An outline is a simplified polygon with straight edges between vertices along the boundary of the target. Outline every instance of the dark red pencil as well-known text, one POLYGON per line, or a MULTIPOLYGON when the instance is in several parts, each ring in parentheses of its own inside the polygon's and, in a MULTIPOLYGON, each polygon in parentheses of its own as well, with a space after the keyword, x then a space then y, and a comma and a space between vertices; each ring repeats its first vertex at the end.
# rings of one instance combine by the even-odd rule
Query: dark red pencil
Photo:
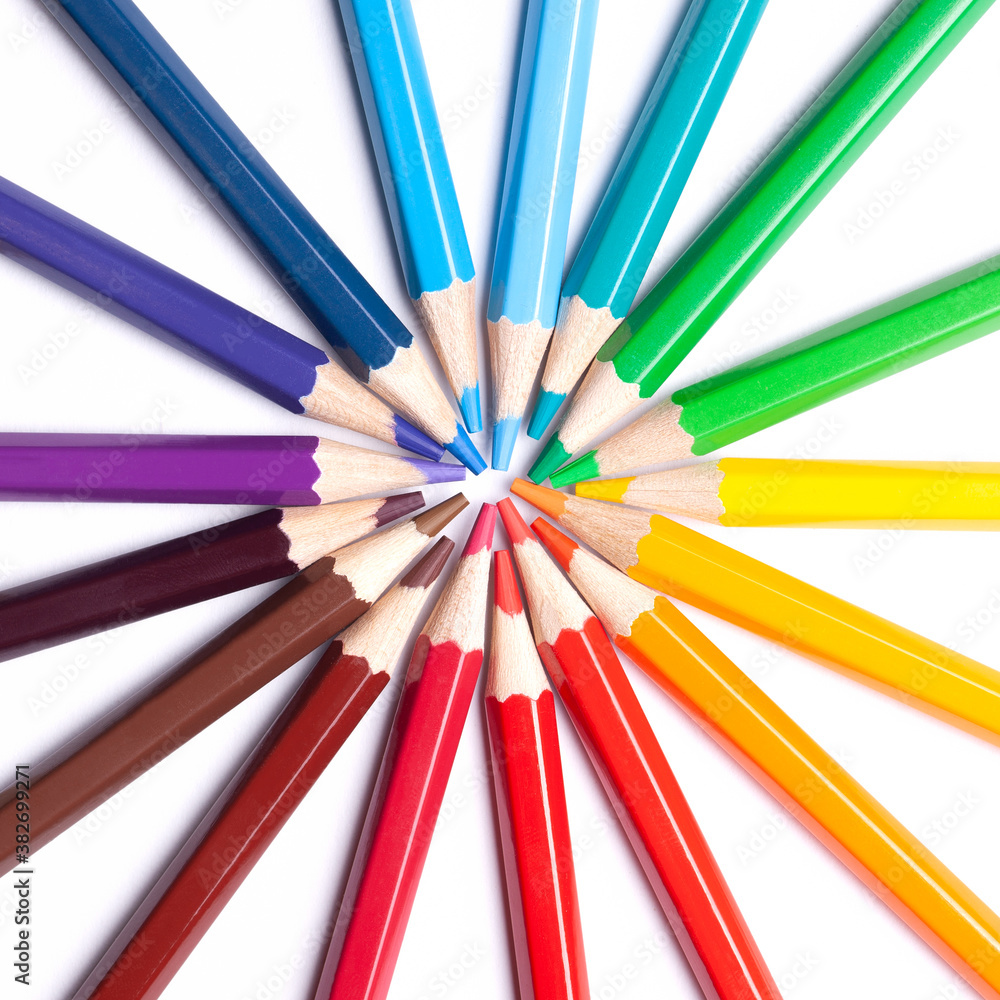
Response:
POLYGON ((497 507, 484 503, 454 573, 416 643, 329 950, 315 995, 316 1000, 382 1000, 387 995, 421 873, 482 664, 491 548, 497 507))
POLYGON ((525 587, 539 651, 644 870, 705 996, 714 1000, 780 1000, 780 994, 630 684, 615 651, 601 625, 527 527, 509 498, 499 505, 525 587))
POLYGON ((448 538, 441 538, 427 555, 328 648, 269 731, 172 862, 75 996, 79 1000, 152 1000, 162 992, 285 823, 389 681, 412 628, 454 545, 448 538))
POLYGON ((588 1000, 589 992, 555 716, 554 700, 532 640, 519 595, 509 551, 495 554, 494 611, 490 659, 485 701, 508 900, 521 1000, 588 1000))

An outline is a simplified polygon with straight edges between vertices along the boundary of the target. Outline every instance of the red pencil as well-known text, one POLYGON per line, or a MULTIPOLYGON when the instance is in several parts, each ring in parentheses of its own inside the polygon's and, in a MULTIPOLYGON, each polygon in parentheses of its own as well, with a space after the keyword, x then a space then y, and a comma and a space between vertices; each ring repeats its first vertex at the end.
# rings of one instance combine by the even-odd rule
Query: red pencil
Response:
POLYGON ((296 808, 389 681, 401 651, 434 583, 453 549, 453 543, 443 536, 419 563, 330 645, 272 726, 168 867, 77 993, 73 1000, 151 1000, 159 996, 296 808))
POLYGON ((483 655, 490 557, 497 507, 484 503, 457 567, 415 645, 323 971, 315 994, 316 1000, 373 1000, 386 997, 441 804, 480 671, 483 655))
POLYGON ((498 505, 516 557, 527 596, 539 652, 549 672, 703 993, 713 1000, 780 999, 780 995, 629 682, 615 650, 599 622, 528 529, 509 498, 498 505))
POLYGON ((495 553, 494 614, 485 703, 509 909, 521 1000, 588 1000, 589 992, 556 725, 554 700, 532 640, 519 595, 509 551, 495 553))

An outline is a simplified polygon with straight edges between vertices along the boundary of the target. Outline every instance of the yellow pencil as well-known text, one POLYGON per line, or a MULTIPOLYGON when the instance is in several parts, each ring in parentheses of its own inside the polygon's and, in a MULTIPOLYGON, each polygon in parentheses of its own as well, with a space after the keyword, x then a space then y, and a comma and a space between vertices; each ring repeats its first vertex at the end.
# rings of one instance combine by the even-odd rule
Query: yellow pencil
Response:
POLYGON ((1000 918, 788 716, 671 603, 594 556, 540 518, 531 525, 583 595, 616 644, 661 687, 932 948, 985 997, 1000 998, 1000 918))
POLYGON ((576 495, 687 516, 723 526, 769 526, 880 527, 982 530, 1000 528, 1000 463, 918 462, 729 458, 632 477, 576 483, 576 495))
POLYGON ((516 479, 512 491, 561 523, 633 579, 790 648, 990 742, 1000 745, 1000 675, 997 671, 662 516, 568 495, 516 479))

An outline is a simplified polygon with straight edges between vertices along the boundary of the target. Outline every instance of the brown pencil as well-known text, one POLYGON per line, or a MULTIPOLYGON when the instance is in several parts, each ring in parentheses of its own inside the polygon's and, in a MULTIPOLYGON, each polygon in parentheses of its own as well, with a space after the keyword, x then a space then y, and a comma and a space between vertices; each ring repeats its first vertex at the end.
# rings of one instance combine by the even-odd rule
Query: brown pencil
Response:
MULTIPOLYGON (((177 668, 41 762, 31 788, 31 843, 34 852, 315 648, 364 614, 409 561, 468 503, 461 493, 425 512, 319 560, 192 655, 177 668)), ((1 872, 14 868, 14 804, 11 788, 0 796, 1 872)))

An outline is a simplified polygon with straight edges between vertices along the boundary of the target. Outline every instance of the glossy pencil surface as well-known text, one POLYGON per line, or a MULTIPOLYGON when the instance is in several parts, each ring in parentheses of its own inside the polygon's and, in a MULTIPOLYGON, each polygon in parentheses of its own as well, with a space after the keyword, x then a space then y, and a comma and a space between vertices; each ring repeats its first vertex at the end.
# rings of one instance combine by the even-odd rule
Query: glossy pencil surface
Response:
POLYGON ((532 385, 556 319, 599 0, 528 0, 501 203, 487 318, 490 344, 494 399, 493 468, 507 470, 532 385))
POLYGON ((519 596, 509 551, 500 551, 495 556, 493 629, 485 701, 499 830, 521 1000, 590 1000, 552 692, 534 647, 519 596))
POLYGON ((470 432, 483 430, 479 392, 475 302, 475 270, 452 177, 410 0, 340 0, 341 11, 408 292, 436 349, 470 432))
POLYGON ((484 503, 456 569, 415 644, 400 699, 318 987, 315 1000, 382 1000, 387 995, 436 821, 480 671, 483 655, 490 555, 497 508, 484 503))
POLYGON ((532 525, 600 616, 616 643, 832 852, 933 949, 985 997, 996 999, 1000 993, 1000 918, 883 807, 667 600, 629 579, 539 519, 532 525))
POLYGON ((705 996, 714 1000, 780 999, 780 995, 712 853, 603 628, 530 533, 509 499, 499 504, 524 583, 538 649, 669 923, 705 996))
POLYGON ((992 0, 903 0, 698 238, 599 351, 557 434, 553 435, 532 471, 532 478, 539 483, 607 427, 654 393, 742 290, 787 239, 991 5, 992 0))
POLYGON ((625 316, 632 303, 757 26, 768 0, 691 0, 601 202, 563 284, 558 317, 528 433, 540 439, 562 402, 606 339, 625 316))
POLYGON ((465 432, 461 429, 410 333, 131 0, 44 0, 46 6, 187 174, 200 191, 247 244, 359 378, 474 471, 481 471, 485 464, 465 432))
POLYGON ((992 743, 1000 744, 1000 672, 666 518, 563 494, 517 481, 512 489, 568 528, 630 577, 833 668, 992 743))
POLYGON ((391 521, 423 506, 422 493, 315 507, 269 510, 0 592, 0 661, 246 588, 285 577, 391 521))
POLYGON ((322 351, 12 183, 0 177, 0 252, 72 291, 285 408, 364 433, 437 461, 444 449, 393 412, 376 396, 369 392, 322 351))
POLYGON ((0 500, 239 504, 316 505, 369 493, 375 486, 386 489, 465 480, 465 468, 454 463, 440 463, 377 452, 310 436, 154 435, 0 433, 0 500))
POLYGON ((152 1000, 159 996, 348 737, 388 683, 412 627, 454 544, 443 537, 412 570, 324 652, 288 705, 171 864, 78 993, 77 1000, 152 1000))

